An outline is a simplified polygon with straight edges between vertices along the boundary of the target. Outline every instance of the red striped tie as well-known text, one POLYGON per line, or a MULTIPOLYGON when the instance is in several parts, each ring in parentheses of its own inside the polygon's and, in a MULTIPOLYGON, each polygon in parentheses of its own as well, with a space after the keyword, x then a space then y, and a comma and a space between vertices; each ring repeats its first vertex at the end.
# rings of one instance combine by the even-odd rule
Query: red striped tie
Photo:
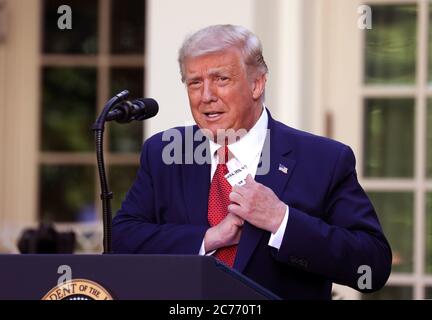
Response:
MULTIPOLYGON (((228 173, 228 169, 226 163, 228 160, 229 149, 227 146, 221 147, 217 150, 218 162, 217 167, 211 182, 208 205, 208 220, 211 227, 218 224, 225 218, 228 213, 228 205, 230 204, 229 195, 232 189, 231 185, 227 181, 224 176, 228 173)), ((215 257, 227 265, 231 267, 233 266, 237 249, 237 245, 232 245, 232 246, 220 248, 215 252, 215 257)))

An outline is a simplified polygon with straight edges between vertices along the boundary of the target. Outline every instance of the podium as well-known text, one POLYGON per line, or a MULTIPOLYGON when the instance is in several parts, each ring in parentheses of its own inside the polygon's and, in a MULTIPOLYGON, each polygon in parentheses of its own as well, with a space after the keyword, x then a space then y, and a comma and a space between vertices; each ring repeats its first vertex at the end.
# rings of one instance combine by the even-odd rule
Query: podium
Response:
POLYGON ((213 257, 188 255, 92 255, 28 254, 26 255, 0 255, 0 299, 61 300, 119 299, 184 300, 208 299, 221 300, 233 299, 246 300, 258 300, 279 299, 277 296, 235 270, 231 269, 216 261, 213 257))

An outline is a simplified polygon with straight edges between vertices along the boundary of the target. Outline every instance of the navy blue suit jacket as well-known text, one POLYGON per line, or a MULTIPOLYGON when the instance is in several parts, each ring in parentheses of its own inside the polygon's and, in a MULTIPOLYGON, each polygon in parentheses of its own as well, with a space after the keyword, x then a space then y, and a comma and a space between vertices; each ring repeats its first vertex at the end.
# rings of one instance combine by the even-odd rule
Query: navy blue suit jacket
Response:
MULTIPOLYGON (((391 251, 370 201, 358 182, 355 169, 355 158, 351 149, 347 146, 338 142, 294 129, 272 119, 269 113, 270 138, 265 143, 270 143, 270 169, 267 175, 256 175, 255 180, 272 189, 279 198, 289 206, 289 217, 281 248, 277 250, 268 245, 270 233, 245 222, 233 267, 284 299, 327 299, 331 297, 332 281, 358 289, 359 265, 369 265, 372 271, 372 291, 379 290, 387 281, 391 267, 391 251), (279 169, 280 164, 288 169, 286 173, 279 169)), ((162 160, 162 149, 170 142, 162 140, 162 132, 150 138, 144 143, 138 175, 113 221, 113 248, 115 253, 176 254, 198 254, 206 231, 209 227, 207 219, 207 206, 210 183, 210 162, 203 164, 178 164, 166 165, 162 160)), ((192 157, 191 150, 183 143, 182 154, 183 160, 192 157)), ((175 128, 180 131, 184 141, 185 128, 175 128)), ((201 143, 194 141, 193 150, 201 143)))

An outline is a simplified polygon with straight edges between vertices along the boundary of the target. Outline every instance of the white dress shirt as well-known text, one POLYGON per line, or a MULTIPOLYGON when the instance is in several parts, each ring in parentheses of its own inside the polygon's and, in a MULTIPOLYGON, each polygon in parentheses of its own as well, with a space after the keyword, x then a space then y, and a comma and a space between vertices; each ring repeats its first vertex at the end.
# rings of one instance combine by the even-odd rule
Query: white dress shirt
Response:
MULTIPOLYGON (((263 111, 259 119, 246 135, 245 135, 238 141, 227 146, 234 157, 230 158, 227 163, 227 167, 230 172, 239 167, 246 165, 250 174, 255 177, 266 136, 268 124, 268 116, 265 107, 263 107, 263 111)), ((289 208, 287 205, 284 218, 276 233, 272 233, 269 240, 268 245, 273 247, 279 249, 281 245, 287 224, 289 213, 289 208)), ((216 152, 221 146, 210 139, 210 151, 212 155, 211 162, 211 180, 217 168, 218 160, 216 152)), ((205 251, 204 240, 203 241, 198 255, 206 255, 205 251)), ((213 254, 215 250, 206 254, 213 254)))

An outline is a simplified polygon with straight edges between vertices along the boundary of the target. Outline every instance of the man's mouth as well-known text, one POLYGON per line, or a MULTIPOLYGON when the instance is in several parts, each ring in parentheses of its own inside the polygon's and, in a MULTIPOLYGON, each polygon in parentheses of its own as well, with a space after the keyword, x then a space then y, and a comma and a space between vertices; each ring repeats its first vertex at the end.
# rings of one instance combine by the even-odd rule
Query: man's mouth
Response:
POLYGON ((205 115, 207 120, 213 121, 217 120, 222 116, 223 112, 207 112, 203 114, 205 115))

